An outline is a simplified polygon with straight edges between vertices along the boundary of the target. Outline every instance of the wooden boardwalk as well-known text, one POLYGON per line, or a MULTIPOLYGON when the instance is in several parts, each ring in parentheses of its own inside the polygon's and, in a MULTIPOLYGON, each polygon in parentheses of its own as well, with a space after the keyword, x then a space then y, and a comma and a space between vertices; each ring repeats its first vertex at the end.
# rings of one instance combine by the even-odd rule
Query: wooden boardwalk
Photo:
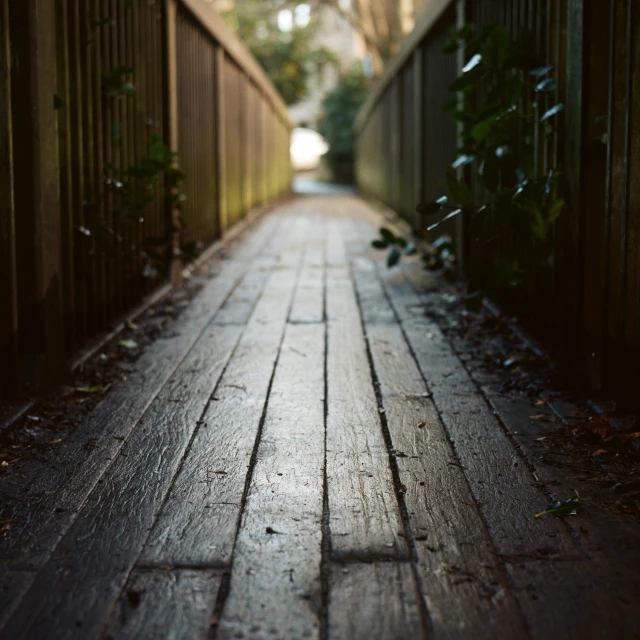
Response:
POLYGON ((113 638, 377 639, 450 638, 480 639, 640 637, 638 544, 621 560, 606 547, 606 522, 581 535, 582 516, 571 522, 531 517, 548 503, 548 494, 524 442, 519 442, 433 322, 424 313, 413 279, 419 266, 386 271, 368 245, 378 223, 377 214, 360 199, 345 197, 301 197, 265 217, 215 265, 215 274, 167 336, 150 346, 127 381, 112 391, 71 438, 54 466, 33 480, 27 498, 16 506, 16 524, 1 540, 0 638, 12 639, 113 638))

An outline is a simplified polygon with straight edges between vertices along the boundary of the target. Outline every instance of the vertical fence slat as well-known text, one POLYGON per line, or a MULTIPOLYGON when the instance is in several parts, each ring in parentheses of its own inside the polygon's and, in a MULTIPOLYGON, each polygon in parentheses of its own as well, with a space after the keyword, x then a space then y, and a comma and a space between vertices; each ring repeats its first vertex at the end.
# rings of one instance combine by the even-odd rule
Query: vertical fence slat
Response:
POLYGON ((215 13, 199 0, 168 0, 134 3, 123 0, 0 0, 0 356, 5 364, 0 382, 0 398, 16 397, 19 369, 24 391, 33 392, 62 379, 66 357, 106 330, 161 281, 145 263, 154 262, 151 239, 171 243, 170 278, 179 283, 182 264, 179 253, 182 240, 192 240, 203 246, 217 239, 254 206, 287 191, 291 178, 288 146, 290 127, 285 106, 261 68, 215 13), (188 226, 180 230, 177 208, 169 205, 164 189, 140 172, 161 142, 177 152, 187 175, 184 186, 190 196, 182 210, 188 226), (147 190, 152 200, 138 208, 147 190))
POLYGON ((21 213, 16 219, 19 336, 21 369, 26 388, 31 392, 48 387, 59 378, 64 366, 64 338, 62 330, 62 275, 60 255, 60 218, 57 149, 57 115, 52 101, 56 91, 56 62, 55 5, 49 0, 11 0, 10 12, 12 59, 17 62, 12 66, 12 112, 14 140, 21 140, 21 145, 14 145, 15 210, 21 213))
POLYGON ((18 321, 15 243, 15 226, 13 156, 11 97, 11 58, 9 20, 9 0, 0 0, 0 302, 0 358, 3 364, 0 370, 0 399, 8 399, 14 396, 17 390, 18 366, 18 321))

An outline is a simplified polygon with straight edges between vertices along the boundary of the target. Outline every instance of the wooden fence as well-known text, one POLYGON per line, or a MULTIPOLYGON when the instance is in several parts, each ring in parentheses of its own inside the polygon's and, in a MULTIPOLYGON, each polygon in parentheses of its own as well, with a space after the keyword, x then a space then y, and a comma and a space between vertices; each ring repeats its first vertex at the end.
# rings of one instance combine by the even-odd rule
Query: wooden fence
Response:
POLYGON ((290 124, 284 103, 251 55, 203 0, 0 0, 0 360, 0 398, 13 398, 19 392, 33 393, 60 380, 67 357, 105 330, 166 279, 166 259, 181 247, 202 248, 219 238, 253 208, 273 200, 290 189, 289 137, 290 124), (186 177, 172 190, 174 157, 186 177), (167 194, 173 192, 176 207, 167 194))
MULTIPOLYGON (((556 165, 562 169, 566 210, 555 226, 554 272, 541 296, 519 311, 526 319, 533 314, 541 316, 559 351, 591 387, 631 397, 640 379, 637 363, 640 352, 640 3, 633 0, 436 0, 429 4, 420 24, 387 70, 361 112, 358 121, 358 182, 363 192, 393 207, 419 231, 424 231, 427 221, 414 212, 416 203, 433 200, 441 192, 445 168, 456 156, 457 127, 440 109, 447 98, 447 88, 465 62, 462 57, 444 56, 439 52, 449 30, 468 22, 481 26, 502 24, 515 33, 524 26, 533 34, 539 56, 553 66, 558 88, 551 98, 566 105, 559 119, 558 133, 550 139, 541 136, 535 149, 540 170, 556 165)), ((472 237, 468 222, 460 216, 456 227, 463 267, 468 274, 489 258, 480 239, 472 237)), ((503 245, 510 240, 498 227, 484 231, 495 235, 503 245)))

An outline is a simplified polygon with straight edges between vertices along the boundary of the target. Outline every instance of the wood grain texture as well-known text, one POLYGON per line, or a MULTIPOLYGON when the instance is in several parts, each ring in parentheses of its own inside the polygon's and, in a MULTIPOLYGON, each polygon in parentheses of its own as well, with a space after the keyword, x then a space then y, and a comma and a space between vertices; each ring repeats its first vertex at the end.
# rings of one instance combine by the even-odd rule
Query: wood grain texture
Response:
POLYGON ((348 269, 338 267, 329 271, 327 278, 327 313, 328 335, 327 372, 327 470, 332 556, 342 560, 353 558, 368 560, 378 557, 405 558, 408 552, 403 533, 399 507, 393 485, 388 456, 380 421, 354 287, 348 269))
POLYGON ((492 537, 503 554, 535 553, 539 549, 545 548, 549 554, 557 553, 568 559, 578 559, 583 555, 571 539, 561 521, 552 520, 535 520, 532 516, 547 505, 546 496, 533 486, 535 479, 503 430, 437 325, 424 314, 420 300, 402 274, 389 274, 382 272, 394 307, 399 314, 405 333, 462 465, 476 499, 481 503, 492 537))
POLYGON ((0 631, 11 616, 18 604, 19 600, 28 590, 34 579, 34 572, 5 570, 0 567, 0 631))
POLYGON ((274 271, 255 309, 238 346, 222 378, 173 487, 142 555, 142 562, 149 564, 220 565, 230 563, 246 477, 276 360, 278 355, 296 280, 296 270, 284 269, 274 271))
POLYGON ((420 300, 402 274, 384 276, 393 305, 400 317, 405 332, 443 420, 499 555, 505 566, 532 636, 536 638, 560 637, 595 638, 605 629, 616 629, 613 615, 598 595, 599 587, 592 574, 585 554, 559 519, 534 519, 532 515, 547 506, 547 498, 537 486, 536 479, 508 439, 497 420, 435 324, 424 316, 420 300), (588 612, 577 620, 568 618, 564 612, 584 607, 586 601, 590 603, 588 612))
POLYGON ((518 637, 525 633, 524 621, 506 583, 506 577, 454 451, 450 443, 426 384, 410 350, 378 275, 375 262, 365 256, 373 254, 366 243, 365 225, 355 225, 355 233, 350 236, 349 254, 353 256, 353 272, 368 343, 372 358, 401 483, 405 491, 403 496, 418 557, 419 572, 430 618, 431 632, 435 638, 467 637, 471 629, 477 638, 518 637))
POLYGON ((370 564, 351 564, 347 566, 335 565, 331 567, 330 581, 328 639, 333 640, 416 640, 428 637, 422 625, 420 610, 420 596, 409 564, 401 563, 372 563, 370 564))
POLYGON ((414 537, 419 569, 430 617, 432 635, 436 638, 467 638, 472 631, 474 638, 513 638, 526 636, 525 626, 516 602, 509 591, 506 578, 462 470, 448 439, 430 395, 399 326, 367 325, 367 333, 378 379, 387 423, 395 451, 400 480, 405 489, 404 498, 409 516, 411 533, 414 537))
POLYGON ((309 231, 308 241, 303 264, 290 315, 289 322, 296 323, 318 323, 324 320, 324 279, 326 222, 322 219, 315 219, 309 231))
POLYGON ((214 607, 222 579, 220 575, 206 570, 174 570, 170 571, 157 570, 153 571, 134 571, 127 583, 111 614, 104 636, 112 640, 155 640, 159 638, 166 640, 191 640, 208 637, 214 622, 214 607))
POLYGON ((44 467, 14 500, 6 500, 12 505, 5 512, 8 518, 17 520, 16 525, 0 539, 0 559, 16 568, 35 568, 42 565, 53 547, 74 519, 77 510, 116 455, 146 410, 201 334, 249 266, 252 254, 259 254, 278 227, 277 220, 265 220, 233 254, 231 260, 216 264, 204 289, 172 327, 170 334, 163 336, 147 349, 123 384, 118 385, 77 429, 65 444, 53 466, 44 467))
POLYGON ((33 585, 10 620, 5 631, 8 637, 74 637, 82 628, 82 635, 95 637, 120 591, 157 515, 198 423, 240 334, 238 327, 214 327, 207 330, 150 407, 108 471, 88 498, 76 520, 57 546, 50 559, 38 573, 33 585))
POLYGON ((321 597, 320 571, 322 536, 324 441, 324 325, 288 325, 272 388, 260 445, 233 558, 233 570, 229 596, 222 614, 219 638, 319 638, 321 597))
MULTIPOLYGON (((590 609, 587 626, 582 629, 606 628, 609 635, 617 637, 640 635, 640 616, 636 604, 640 595, 640 549, 637 542, 640 531, 640 524, 631 518, 616 513, 613 504, 617 497, 609 489, 574 475, 567 485, 567 470, 546 463, 547 455, 540 455, 544 450, 536 440, 549 432, 549 425, 531 417, 546 412, 553 418, 553 413, 545 407, 533 407, 526 397, 509 397, 492 393, 484 387, 491 405, 534 467, 538 481, 558 499, 565 499, 567 493, 575 491, 593 506, 566 523, 589 557, 583 564, 581 580, 584 594, 592 596, 599 606, 590 609)), ((573 573, 568 569, 568 577, 573 573)))

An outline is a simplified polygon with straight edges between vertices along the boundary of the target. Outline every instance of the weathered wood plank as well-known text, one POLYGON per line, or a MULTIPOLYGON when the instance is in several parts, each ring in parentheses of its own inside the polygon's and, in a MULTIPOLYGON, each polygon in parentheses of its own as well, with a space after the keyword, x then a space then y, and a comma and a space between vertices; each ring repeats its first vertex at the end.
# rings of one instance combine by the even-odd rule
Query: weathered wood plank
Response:
POLYGON ((327 277, 327 312, 328 334, 327 373, 327 472, 332 554, 335 559, 346 560, 355 558, 369 560, 379 557, 406 558, 408 553, 397 498, 394 490, 387 449, 384 441, 359 312, 352 281, 348 269, 337 267, 330 270, 327 277))
POLYGON ((252 255, 259 254, 279 227, 274 221, 266 220, 232 255, 232 260, 216 265, 211 280, 174 325, 170 335, 161 338, 148 348, 127 377, 126 383, 116 387, 79 427, 66 443, 53 465, 47 465, 18 496, 7 516, 18 521, 0 540, 0 559, 16 568, 37 568, 43 564, 51 550, 74 519, 77 510, 116 455, 142 415, 178 366, 249 266, 252 255))
POLYGON ((326 263, 328 267, 342 267, 346 265, 346 254, 344 242, 340 240, 344 227, 344 223, 339 220, 331 220, 327 226, 326 247, 325 251, 326 259, 326 263))
POLYGON ((400 274, 382 272, 383 279, 387 284, 393 306, 399 314, 404 331, 462 464, 475 496, 483 505, 483 510, 496 544, 507 554, 531 553, 541 546, 541 538, 547 538, 554 551, 566 558, 578 559, 583 556, 569 536, 562 522, 554 520, 534 520, 532 515, 546 507, 547 497, 532 485, 536 482, 485 401, 436 324, 425 315, 419 298, 400 274))
POLYGON ((593 584, 590 590, 598 605, 590 614, 590 622, 596 626, 596 616, 601 616, 599 624, 606 624, 607 633, 613 637, 620 637, 640 635, 640 614, 637 604, 640 594, 640 549, 638 545, 640 526, 637 521, 613 511, 606 505, 618 497, 605 488, 573 474, 568 486, 567 471, 546 463, 535 440, 549 431, 549 425, 537 420, 530 420, 531 416, 547 412, 544 407, 532 407, 526 397, 508 397, 493 393, 487 388, 483 387, 489 402, 533 466, 539 482, 560 499, 566 498, 568 493, 576 491, 594 506, 567 522, 574 536, 589 555, 584 569, 589 577, 583 585, 593 584))
POLYGON ((86 637, 95 637, 109 612, 142 548, 198 423, 240 335, 239 327, 209 327, 146 413, 112 465, 88 498, 76 520, 57 546, 50 559, 38 573, 32 586, 9 621, 5 632, 8 637, 47 637, 66 638, 77 634, 79 628, 86 637))
POLYGON ((274 379, 256 462, 233 558, 233 569, 229 596, 222 614, 219 638, 319 638, 322 589, 320 575, 322 539, 324 443, 324 325, 288 325, 274 379))
POLYGON ((249 320, 258 299, 265 287, 271 276, 272 269, 277 265, 282 248, 295 232, 295 227, 288 235, 285 230, 285 225, 281 225, 273 235, 267 248, 256 258, 240 283, 227 299, 214 318, 214 324, 246 324, 249 320))
POLYGON ((285 269, 274 272, 254 312, 204 417, 188 454, 150 537, 140 560, 146 564, 223 565, 230 562, 247 474, 275 363, 277 359, 296 280, 296 270, 285 269))
POLYGON ((386 419, 394 448, 401 483, 406 489, 404 497, 418 556, 419 569, 428 608, 433 636, 437 638, 465 638, 472 632, 474 638, 512 638, 526 636, 524 623, 517 604, 509 590, 507 580, 467 483, 425 384, 398 325, 372 325, 367 326, 367 333, 382 396, 386 419))
POLYGON ((333 640, 386 640, 397 639, 416 640, 427 637, 421 618, 420 607, 420 597, 410 565, 405 563, 373 563, 371 564, 353 564, 346 566, 335 565, 331 568, 329 602, 328 639, 333 640))
POLYGON ((326 224, 324 220, 314 220, 309 233, 309 240, 305 254, 303 265, 288 322, 297 323, 305 323, 322 322, 324 318, 324 293, 325 236, 326 224))
POLYGON ((105 633, 106 637, 115 640, 154 640, 161 638, 168 640, 200 640, 209 636, 214 618, 214 607, 222 579, 221 575, 207 570, 157 570, 153 571, 134 571, 115 606, 105 633))
POLYGON ((601 630, 614 629, 612 609, 602 604, 601 587, 594 579, 584 552, 571 536, 561 521, 550 519, 534 519, 532 515, 546 506, 547 499, 543 492, 534 486, 537 482, 515 449, 436 325, 424 315, 419 298, 401 274, 383 274, 393 305, 400 317, 403 328, 444 422, 499 555, 504 562, 532 636, 537 638, 558 637, 597 637, 601 630), (585 613, 577 619, 565 614, 578 608, 585 613), (585 602, 591 603, 586 611, 585 602))
POLYGON ((15 609, 19 600, 27 591, 33 582, 34 576, 33 572, 24 571, 0 570, 0 630, 4 626, 11 616, 15 609))
MULTIPOLYGON (((478 638, 517 637, 526 631, 517 605, 506 584, 506 579, 487 531, 423 378, 407 344, 378 276, 374 262, 363 257, 353 259, 353 271, 367 339, 373 362, 400 480, 405 489, 404 498, 410 522, 410 533, 414 538, 419 568, 434 637, 465 637, 472 628, 478 638)), ((361 230, 350 237, 349 254, 367 254, 366 234, 361 230)))

